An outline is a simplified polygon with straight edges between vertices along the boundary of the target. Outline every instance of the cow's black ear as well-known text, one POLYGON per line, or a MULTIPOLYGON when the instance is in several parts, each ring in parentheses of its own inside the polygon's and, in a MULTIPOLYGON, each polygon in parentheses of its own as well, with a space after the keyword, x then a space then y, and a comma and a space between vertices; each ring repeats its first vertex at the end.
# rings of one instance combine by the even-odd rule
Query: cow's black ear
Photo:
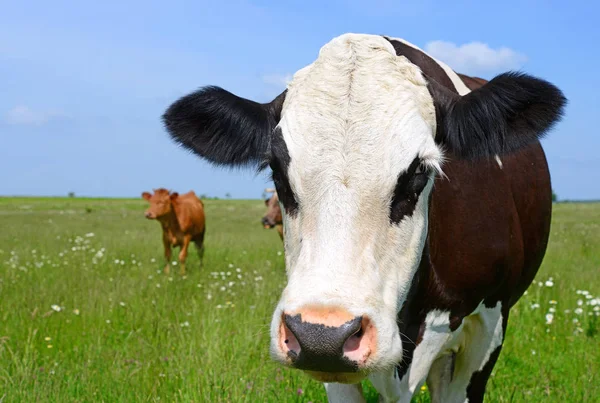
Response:
POLYGON ((271 102, 263 104, 239 97, 219 87, 209 86, 181 98, 172 104, 162 116, 163 121, 167 131, 174 141, 214 164, 228 166, 257 165, 262 162, 269 149, 271 133, 279 121, 282 106, 285 96, 285 91, 271 102))
POLYGON ((511 72, 499 75, 481 87, 462 97, 452 93, 434 81, 430 81, 429 86, 436 105, 436 111, 438 118, 438 129, 436 140, 455 155, 464 158, 475 158, 506 154, 520 149, 542 137, 561 119, 567 101, 562 92, 551 83, 525 74, 511 72))

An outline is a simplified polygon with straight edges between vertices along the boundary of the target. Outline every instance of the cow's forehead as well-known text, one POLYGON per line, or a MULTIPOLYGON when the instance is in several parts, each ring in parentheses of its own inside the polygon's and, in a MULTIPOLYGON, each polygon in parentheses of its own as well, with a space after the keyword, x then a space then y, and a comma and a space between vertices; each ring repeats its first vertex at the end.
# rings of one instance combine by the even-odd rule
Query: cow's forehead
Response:
POLYGON ((317 59, 310 65, 297 72, 288 87, 279 125, 292 162, 304 182, 310 182, 312 173, 320 178, 316 182, 327 182, 322 169, 327 166, 328 174, 342 181, 368 177, 369 173, 388 177, 390 184, 402 169, 408 167, 415 157, 436 160, 440 154, 433 140, 436 124, 433 100, 428 90, 426 81, 419 68, 404 57, 398 57, 392 45, 383 36, 347 34, 336 38, 322 48, 317 59))
MULTIPOLYGON (((288 90, 283 107, 283 113, 288 112, 290 108, 316 111, 320 114, 326 114, 332 117, 346 118, 355 111, 344 107, 351 103, 375 106, 381 103, 388 103, 398 98, 398 92, 411 93, 414 106, 430 125, 435 126, 435 110, 432 99, 427 88, 427 82, 421 72, 420 68, 403 56, 397 56, 394 48, 390 42, 381 36, 360 34, 345 34, 334 39, 322 47, 316 60, 311 64, 296 72, 288 86, 288 90)), ((365 116, 357 115, 359 119, 365 116)), ((389 104, 388 110, 393 109, 389 104)))

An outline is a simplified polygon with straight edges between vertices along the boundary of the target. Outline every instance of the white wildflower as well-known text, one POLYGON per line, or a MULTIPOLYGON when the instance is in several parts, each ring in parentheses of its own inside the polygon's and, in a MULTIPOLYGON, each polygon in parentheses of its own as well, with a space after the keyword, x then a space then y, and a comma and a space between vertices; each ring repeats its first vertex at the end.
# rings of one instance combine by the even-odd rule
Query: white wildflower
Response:
POLYGON ((55 311, 55 312, 59 312, 63 309, 58 305, 54 305, 56 304, 52 305, 51 304, 51 309, 55 311))
POLYGON ((547 314, 546 313, 545 319, 546 317, 546 324, 551 324, 553 321, 554 315, 551 313, 547 314))

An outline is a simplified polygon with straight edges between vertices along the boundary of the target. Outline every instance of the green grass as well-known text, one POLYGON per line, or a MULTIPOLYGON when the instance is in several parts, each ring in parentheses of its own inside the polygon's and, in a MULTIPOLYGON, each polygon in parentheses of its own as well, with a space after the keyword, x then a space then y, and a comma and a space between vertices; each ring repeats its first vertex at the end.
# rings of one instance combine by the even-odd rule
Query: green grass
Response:
MULTIPOLYGON (((299 372, 279 368, 268 355, 268 328, 272 312, 285 281, 283 247, 276 232, 262 229, 259 221, 265 209, 261 201, 206 201, 207 227, 205 263, 201 270, 196 253, 190 253, 187 278, 162 276, 162 248, 158 223, 143 219, 144 200, 125 200, 2 198, 0 202, 0 402, 128 402, 139 401, 292 402, 327 401, 322 386, 299 372)), ((596 297, 600 295, 600 204, 557 204, 549 249, 535 284, 512 311, 506 343, 488 387, 487 402, 585 402, 600 401, 600 317, 587 315, 594 308, 578 290, 585 290, 596 297), (553 323, 547 326, 545 316, 551 306, 555 306, 553 323), (537 281, 544 283, 552 276, 554 286, 537 285, 537 281), (583 314, 574 313, 581 298, 583 314)), ((369 402, 376 402, 376 393, 365 383, 369 402)), ((414 401, 429 401, 424 391, 414 401)))

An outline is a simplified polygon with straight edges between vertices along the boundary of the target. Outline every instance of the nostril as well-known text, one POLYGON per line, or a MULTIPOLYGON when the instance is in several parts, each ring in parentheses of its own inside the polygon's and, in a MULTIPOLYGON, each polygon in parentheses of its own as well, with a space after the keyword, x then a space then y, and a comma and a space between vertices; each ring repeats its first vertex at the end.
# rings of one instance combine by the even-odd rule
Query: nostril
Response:
POLYGON ((343 348, 343 353, 347 358, 360 364, 363 364, 367 360, 369 356, 373 354, 376 347, 376 332, 372 323, 368 317, 363 317, 360 328, 345 341, 343 348))
POLYGON ((354 334, 351 336, 357 338, 361 338, 363 334, 363 332, 362 323, 361 326, 358 331, 354 334))
POLYGON ((280 336, 284 344, 280 346, 288 358, 296 359, 300 353, 301 348, 299 343, 296 337, 286 324, 282 320, 282 324, 280 332, 281 334, 280 336))

